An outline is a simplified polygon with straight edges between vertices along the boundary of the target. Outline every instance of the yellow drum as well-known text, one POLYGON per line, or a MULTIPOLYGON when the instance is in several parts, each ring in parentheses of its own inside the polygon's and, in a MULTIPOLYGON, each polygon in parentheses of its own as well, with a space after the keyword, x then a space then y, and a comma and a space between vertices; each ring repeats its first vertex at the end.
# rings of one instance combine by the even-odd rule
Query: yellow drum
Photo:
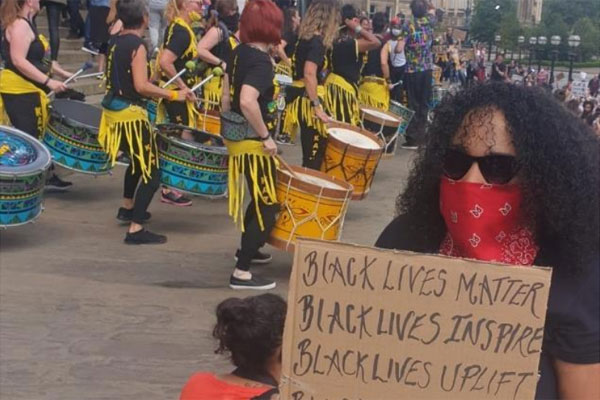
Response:
POLYGON ((321 170, 327 174, 351 184, 355 188, 351 199, 358 200, 365 198, 369 191, 380 159, 382 155, 384 147, 383 141, 373 134, 348 124, 338 123, 332 123, 328 125, 328 141, 324 159, 321 170))
POLYGON ((281 169, 277 171, 277 196, 281 209, 278 218, 267 242, 280 249, 293 252, 296 238, 301 237, 335 241, 340 239, 344 220, 353 188, 350 184, 341 181, 314 170, 296 166, 291 166, 297 177, 293 177, 289 172, 281 169))
POLYGON ((384 156, 393 156, 395 153, 399 128, 403 121, 395 114, 391 112, 376 109, 371 107, 361 106, 361 123, 363 128, 376 135, 383 140, 385 145, 384 156))
POLYGON ((208 133, 216 135, 220 135, 221 124, 220 119, 219 112, 215 111, 200 111, 199 114, 197 124, 197 129, 208 133))

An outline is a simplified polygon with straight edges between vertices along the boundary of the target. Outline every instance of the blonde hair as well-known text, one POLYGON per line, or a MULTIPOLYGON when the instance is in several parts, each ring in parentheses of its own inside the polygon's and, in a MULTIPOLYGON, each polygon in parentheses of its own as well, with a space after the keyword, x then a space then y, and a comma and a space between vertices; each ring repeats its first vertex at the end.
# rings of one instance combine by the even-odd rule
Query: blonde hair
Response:
POLYGON ((18 15, 25 3, 25 0, 2 0, 0 4, 0 25, 5 29, 15 21, 18 17, 18 15))
POLYGON ((169 0, 169 1, 165 10, 165 14, 164 14, 166 19, 169 23, 173 21, 174 19, 180 15, 180 10, 183 6, 184 1, 186 0, 169 0))
POLYGON ((313 36, 318 35, 322 36, 323 43, 326 48, 331 48, 334 41, 338 33, 338 28, 341 18, 339 3, 335 0, 317 0, 311 4, 302 20, 299 30, 299 39, 310 40, 313 36))

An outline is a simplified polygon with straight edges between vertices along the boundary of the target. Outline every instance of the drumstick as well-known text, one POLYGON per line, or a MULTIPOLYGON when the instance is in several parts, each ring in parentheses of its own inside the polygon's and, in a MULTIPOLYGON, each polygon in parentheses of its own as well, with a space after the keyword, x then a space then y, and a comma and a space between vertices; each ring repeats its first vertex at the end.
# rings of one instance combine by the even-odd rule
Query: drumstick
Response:
MULTIPOLYGON (((94 66, 93 65, 90 61, 86 61, 79 70, 64 81, 63 84, 65 85, 67 84, 76 78, 80 75, 86 70, 94 66)), ((45 96, 50 97, 54 95, 54 91, 51 91, 45 96)))
POLYGON ((91 78, 99 76, 101 76, 105 73, 101 72, 98 72, 94 73, 86 74, 79 76, 79 79, 91 78))
POLYGON ((188 70, 192 71, 195 67, 196 65, 194 61, 190 60, 184 65, 186 66, 165 83, 162 86, 163 89, 170 85, 172 83, 181 76, 188 70))
POLYGON ((211 74, 192 88, 191 91, 194 92, 197 90, 209 81, 214 77, 216 76, 217 77, 223 75, 223 71, 220 67, 216 67, 214 68, 213 69, 213 73, 211 74))
POLYGON ((274 156, 283 167, 284 169, 288 171, 291 176, 296 179, 301 180, 299 177, 287 162, 279 155, 276 155, 274 156))

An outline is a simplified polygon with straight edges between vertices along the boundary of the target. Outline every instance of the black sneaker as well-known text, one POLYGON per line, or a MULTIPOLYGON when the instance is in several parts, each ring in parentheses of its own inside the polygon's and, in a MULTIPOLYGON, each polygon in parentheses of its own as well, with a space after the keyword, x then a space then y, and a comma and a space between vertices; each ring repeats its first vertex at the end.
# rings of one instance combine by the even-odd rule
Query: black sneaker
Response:
POLYGON ((291 145, 291 138, 289 135, 285 134, 280 134, 279 136, 278 134, 276 141, 278 144, 287 145, 291 145))
POLYGON ((161 190, 161 202, 168 204, 175 205, 173 206, 187 207, 192 205, 192 200, 184 196, 178 192, 170 189, 167 193, 161 190))
MULTIPOLYGON (((251 261, 251 264, 267 264, 272 261, 272 257, 270 254, 264 253, 260 251, 257 251, 251 261)), ((235 261, 238 261, 238 257, 240 250, 238 249, 234 257, 235 261)))
MULTIPOLYGON (((120 221, 125 222, 131 222, 133 217, 133 210, 131 209, 127 209, 123 207, 119 208, 118 213, 116 218, 120 221)), ((143 222, 144 222, 148 221, 151 217, 151 213, 147 211, 146 211, 144 215, 143 222)))
POLYGON ((89 44, 84 44, 81 49, 81 50, 90 54, 96 56, 99 54, 99 49, 96 48, 92 45, 88 43, 89 44))
POLYGON ((259 277, 253 274, 250 280, 245 280, 237 278, 232 275, 230 278, 230 288, 236 290, 267 290, 272 289, 276 287, 276 282, 272 281, 259 277))
POLYGON ((56 174, 52 174, 52 176, 46 180, 45 187, 45 189, 49 190, 60 191, 64 191, 68 189, 68 188, 72 186, 72 183, 67 181, 61 180, 56 174))
POLYGON ((125 166, 129 166, 131 163, 131 159, 125 153, 121 153, 116 159, 116 164, 122 165, 125 166))
POLYGON ((139 231, 134 233, 127 233, 124 242, 131 245, 150 244, 163 244, 167 242, 167 237, 163 235, 153 233, 145 229, 139 231))

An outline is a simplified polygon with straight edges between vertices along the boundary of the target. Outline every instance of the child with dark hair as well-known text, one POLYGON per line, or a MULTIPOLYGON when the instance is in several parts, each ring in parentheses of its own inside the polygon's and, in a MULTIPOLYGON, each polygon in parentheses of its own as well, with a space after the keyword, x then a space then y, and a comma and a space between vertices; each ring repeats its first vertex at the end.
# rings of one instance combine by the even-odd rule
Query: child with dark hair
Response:
POLYGON ((270 395, 276 393, 281 374, 281 350, 283 331, 287 307, 285 302, 281 297, 271 294, 243 298, 229 298, 220 303, 216 310, 217 322, 213 331, 213 337, 218 340, 217 354, 229 353, 236 369, 231 373, 218 376, 212 373, 196 373, 188 380, 181 393, 180 400, 215 399, 242 400, 263 398, 268 399, 270 395))

